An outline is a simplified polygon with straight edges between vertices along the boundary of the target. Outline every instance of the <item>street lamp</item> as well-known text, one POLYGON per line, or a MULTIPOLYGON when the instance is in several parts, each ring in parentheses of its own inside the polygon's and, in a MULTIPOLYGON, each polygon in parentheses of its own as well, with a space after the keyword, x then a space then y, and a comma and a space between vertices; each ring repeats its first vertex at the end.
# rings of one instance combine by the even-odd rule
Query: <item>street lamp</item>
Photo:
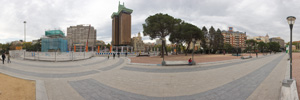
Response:
POLYGON ((195 65, 194 57, 194 53, 195 45, 196 41, 194 37, 193 39, 192 37, 193 45, 192 58, 192 65, 195 65))
POLYGON ((295 23, 296 17, 292 16, 288 16, 287 19, 287 21, 290 27, 290 42, 289 46, 290 60, 290 79, 292 79, 292 34, 293 24, 295 23))
POLYGON ((26 42, 26 21, 22 22, 24 23, 24 42, 26 42))

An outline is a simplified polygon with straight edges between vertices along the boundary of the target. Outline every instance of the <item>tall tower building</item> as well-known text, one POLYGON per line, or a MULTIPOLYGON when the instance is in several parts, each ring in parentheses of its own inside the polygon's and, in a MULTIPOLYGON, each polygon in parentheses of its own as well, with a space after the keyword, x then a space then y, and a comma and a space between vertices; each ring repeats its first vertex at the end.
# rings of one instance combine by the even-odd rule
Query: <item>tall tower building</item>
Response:
POLYGON ((131 13, 134 11, 125 7, 124 2, 122 6, 119 1, 118 12, 114 12, 111 17, 112 19, 112 45, 115 46, 126 46, 131 44, 131 13))

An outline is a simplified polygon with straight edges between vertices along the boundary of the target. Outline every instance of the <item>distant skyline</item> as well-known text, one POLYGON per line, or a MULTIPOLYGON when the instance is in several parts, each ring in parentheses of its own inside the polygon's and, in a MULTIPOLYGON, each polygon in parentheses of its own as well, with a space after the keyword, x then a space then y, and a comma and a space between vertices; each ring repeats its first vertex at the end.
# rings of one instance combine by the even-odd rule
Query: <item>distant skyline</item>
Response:
MULTIPOLYGON (((132 37, 137 36, 138 32, 143 32, 142 24, 145 23, 145 19, 149 16, 158 13, 165 13, 193 24, 201 28, 205 25, 208 29, 212 26, 216 29, 226 30, 230 27, 234 27, 234 31, 246 32, 248 36, 264 36, 267 34, 271 37, 279 37, 284 38, 285 42, 289 41, 289 27, 286 20, 286 16, 293 16, 300 18, 300 14, 298 12, 300 1, 298 0, 243 0, 163 0, 150 0, 152 1, 144 0, 120 0, 121 3, 125 2, 125 7, 129 8, 133 10, 132 17, 132 37)), ((25 0, 1 0, 0 25, 0 43, 4 43, 24 39, 24 25, 23 21, 26 21, 26 41, 30 41, 38 39, 44 35, 45 30, 54 29, 61 29, 66 33, 67 27, 82 24, 91 24, 97 31, 97 40, 102 40, 110 44, 112 33, 112 24, 111 13, 118 11, 119 0, 25 0)), ((300 41, 300 28, 300 20, 297 18, 293 30, 293 41, 300 41)), ((155 40, 150 40, 149 38, 142 35, 145 43, 150 42, 155 42, 155 40)))

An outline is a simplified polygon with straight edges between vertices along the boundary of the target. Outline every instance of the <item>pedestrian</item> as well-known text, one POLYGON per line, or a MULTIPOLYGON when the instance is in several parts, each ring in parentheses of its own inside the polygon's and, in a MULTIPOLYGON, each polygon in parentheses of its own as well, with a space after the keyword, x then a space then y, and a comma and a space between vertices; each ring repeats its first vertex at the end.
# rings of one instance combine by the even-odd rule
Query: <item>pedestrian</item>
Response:
POLYGON ((117 55, 118 53, 118 58, 120 58, 120 53, 118 51, 117 55))
POLYGON ((10 58, 11 57, 9 53, 7 55, 7 61, 8 59, 7 63, 11 63, 10 58))
POLYGON ((188 61, 188 64, 192 65, 192 60, 191 57, 188 61))
POLYGON ((108 58, 109 60, 109 56, 108 54, 108 58))
POLYGON ((256 52, 256 59, 258 56, 258 52, 256 52))
POLYGON ((5 58, 6 58, 4 53, 2 53, 2 60, 4 65, 4 62, 5 58))
POLYGON ((115 53, 113 53, 113 59, 115 59, 115 53))
POLYGON ((127 51, 125 54, 125 57, 127 57, 127 51))

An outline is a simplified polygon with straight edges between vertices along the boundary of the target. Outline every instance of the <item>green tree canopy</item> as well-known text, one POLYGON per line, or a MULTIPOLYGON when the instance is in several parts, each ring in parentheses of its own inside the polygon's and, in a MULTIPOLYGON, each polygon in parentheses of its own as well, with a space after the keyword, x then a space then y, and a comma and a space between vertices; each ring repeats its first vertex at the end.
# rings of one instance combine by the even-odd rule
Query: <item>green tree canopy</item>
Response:
POLYGON ((208 35, 208 31, 204 25, 202 29, 203 37, 201 40, 201 45, 205 51, 207 48, 207 43, 208 41, 207 40, 209 36, 208 35))
MULTIPOLYGON (((153 15, 148 17, 145 21, 145 24, 143 24, 143 28, 144 30, 143 32, 145 36, 150 36, 151 41, 152 40, 156 38, 164 38, 172 33, 176 31, 176 27, 179 25, 181 20, 175 18, 167 14, 158 13, 158 14, 153 15)), ((165 45, 165 41, 161 44, 166 48, 161 50, 162 57, 163 55, 164 50, 166 50, 167 50, 166 47, 163 45, 165 45)), ((167 53, 167 51, 166 51, 166 55, 167 53)))
POLYGON ((280 50, 280 44, 277 42, 271 42, 267 43, 269 46, 269 50, 271 51, 275 51, 276 52, 280 50))
POLYGON ((190 47, 190 42, 191 44, 193 37, 195 40, 195 41, 200 40, 205 37, 203 35, 203 34, 201 30, 201 29, 194 25, 189 23, 183 23, 182 27, 182 31, 183 35, 182 37, 185 43, 188 45, 186 51, 185 49, 185 53, 187 56, 187 52, 190 47))

